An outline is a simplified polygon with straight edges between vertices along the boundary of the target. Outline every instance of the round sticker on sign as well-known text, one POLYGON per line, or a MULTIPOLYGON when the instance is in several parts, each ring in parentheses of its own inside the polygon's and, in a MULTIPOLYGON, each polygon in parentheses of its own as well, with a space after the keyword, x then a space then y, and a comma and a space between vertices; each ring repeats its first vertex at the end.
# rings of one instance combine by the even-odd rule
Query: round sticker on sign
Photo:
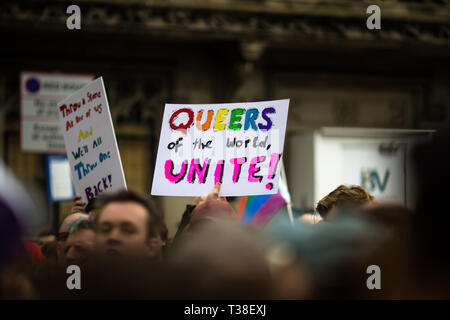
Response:
POLYGON ((38 79, 34 78, 31 78, 27 80, 25 85, 26 85, 27 90, 31 93, 36 93, 40 88, 40 83, 38 79))

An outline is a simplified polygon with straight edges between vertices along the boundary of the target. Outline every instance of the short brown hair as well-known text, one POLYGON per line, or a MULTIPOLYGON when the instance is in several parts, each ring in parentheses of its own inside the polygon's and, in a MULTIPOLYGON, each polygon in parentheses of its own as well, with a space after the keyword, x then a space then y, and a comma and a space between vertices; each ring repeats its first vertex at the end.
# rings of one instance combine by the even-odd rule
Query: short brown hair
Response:
POLYGON ((152 200, 141 195, 135 192, 123 190, 115 193, 107 194, 103 194, 102 196, 97 198, 95 204, 98 212, 95 216, 94 221, 94 225, 97 226, 102 212, 105 207, 111 203, 116 202, 133 202, 139 204, 145 208, 148 214, 147 230, 147 234, 149 238, 160 236, 163 231, 165 225, 164 224, 161 217, 156 208, 156 206, 152 200))
POLYGON ((354 185, 349 186, 341 185, 319 201, 316 207, 316 211, 323 217, 325 217, 333 207, 352 206, 358 206, 363 204, 372 202, 375 199, 370 193, 360 186, 354 185))

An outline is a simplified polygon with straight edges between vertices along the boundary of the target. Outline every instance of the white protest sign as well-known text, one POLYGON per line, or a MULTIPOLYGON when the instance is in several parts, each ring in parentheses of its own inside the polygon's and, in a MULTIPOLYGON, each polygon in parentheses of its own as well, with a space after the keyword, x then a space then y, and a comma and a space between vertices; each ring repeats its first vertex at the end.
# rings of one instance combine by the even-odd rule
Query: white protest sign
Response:
POLYGON ((69 161, 76 193, 82 197, 85 202, 94 198, 100 193, 127 189, 121 161, 102 77, 99 77, 69 97, 58 103, 58 107, 67 154, 69 161))
POLYGON ((214 185, 218 182, 222 183, 220 196, 231 196, 273 194, 278 192, 281 159, 282 159, 289 99, 281 100, 257 102, 197 105, 166 104, 164 113, 151 194, 171 196, 196 196, 205 195, 212 191, 214 185))
POLYGON ((47 171, 47 181, 48 191, 49 197, 52 202, 67 201, 72 200, 74 196, 74 192, 72 180, 72 176, 68 159, 64 156, 60 155, 49 155, 46 157, 47 171))
POLYGON ((59 119, 57 106, 58 102, 76 91, 80 89, 93 80, 93 75, 31 72, 21 72, 20 77, 21 138, 21 148, 24 152, 47 153, 65 153, 64 141, 59 119))

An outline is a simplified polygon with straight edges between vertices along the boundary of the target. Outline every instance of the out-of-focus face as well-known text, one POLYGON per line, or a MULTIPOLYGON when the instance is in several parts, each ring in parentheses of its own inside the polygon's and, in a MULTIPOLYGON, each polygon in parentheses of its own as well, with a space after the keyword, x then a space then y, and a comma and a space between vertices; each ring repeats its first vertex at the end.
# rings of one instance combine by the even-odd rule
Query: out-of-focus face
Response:
POLYGON ((149 217, 145 207, 135 202, 113 202, 107 205, 99 214, 96 233, 96 247, 99 252, 109 256, 127 256, 146 257, 153 256, 151 242, 148 236, 147 227, 149 217))
POLYGON ((64 255, 66 263, 73 264, 80 263, 84 262, 94 249, 95 247, 95 231, 88 229, 81 229, 70 234, 67 239, 65 244, 64 251, 64 255))

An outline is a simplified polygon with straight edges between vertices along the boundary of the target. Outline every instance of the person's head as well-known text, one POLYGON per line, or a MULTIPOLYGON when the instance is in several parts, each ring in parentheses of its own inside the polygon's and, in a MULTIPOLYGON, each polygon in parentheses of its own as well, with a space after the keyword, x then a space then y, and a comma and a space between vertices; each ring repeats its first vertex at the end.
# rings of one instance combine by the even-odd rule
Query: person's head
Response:
POLYGON ((2 196, 0 192, 0 300, 7 299, 31 299, 35 298, 34 290, 29 276, 32 269, 32 254, 31 250, 35 250, 35 248, 28 251, 26 245, 31 243, 26 243, 21 240, 23 227, 17 216, 18 214, 10 204, 2 196))
POLYGON ((338 207, 339 208, 348 207, 353 208, 370 203, 375 201, 375 198, 368 192, 363 188, 359 186, 353 185, 351 186, 341 185, 319 201, 316 207, 316 211, 325 219, 331 217, 338 207))
POLYGON ((68 233, 69 233, 69 229, 73 222, 81 218, 86 218, 86 220, 89 216, 89 215, 85 213, 75 213, 67 216, 63 221, 60 226, 57 237, 59 241, 60 240, 67 239, 68 233))
POLYGON ((96 233, 96 246, 98 251, 107 256, 112 256, 153 257, 161 251, 162 241, 154 241, 161 238, 161 233, 163 224, 159 215, 156 211, 154 204, 148 199, 134 192, 128 191, 119 191, 119 192, 107 195, 98 200, 97 205, 98 211, 94 221, 96 233))
POLYGON ((54 232, 52 230, 48 229, 48 230, 41 231, 37 236, 37 242, 38 246, 42 249, 42 247, 46 244, 51 243, 56 241, 56 236, 54 232))
POLYGON ((72 223, 73 226, 75 224, 73 231, 71 227, 71 231, 66 241, 64 248, 64 253, 65 261, 69 264, 79 264, 85 262, 94 249, 95 243, 95 233, 92 222, 91 222, 86 218, 81 218, 81 220, 78 220, 72 223))
POLYGON ((272 297, 273 291, 269 265, 266 259, 266 245, 261 233, 255 229, 241 224, 237 221, 222 220, 224 221, 210 223, 207 227, 199 229, 192 233, 188 241, 180 241, 176 246, 172 248, 167 257, 167 270, 170 270, 171 278, 168 285, 175 296, 169 298, 198 299, 267 299, 272 297))

